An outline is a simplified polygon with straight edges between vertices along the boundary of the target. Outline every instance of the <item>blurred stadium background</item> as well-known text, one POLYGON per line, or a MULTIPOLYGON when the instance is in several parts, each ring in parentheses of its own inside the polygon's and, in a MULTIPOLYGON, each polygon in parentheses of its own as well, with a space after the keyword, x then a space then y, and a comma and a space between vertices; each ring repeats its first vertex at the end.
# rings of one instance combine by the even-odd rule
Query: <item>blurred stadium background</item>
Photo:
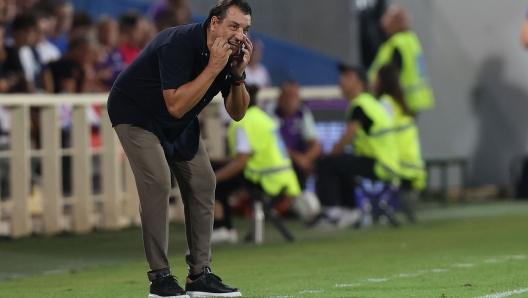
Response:
MULTIPOLYGON (((454 274, 458 288, 449 288, 450 272, 440 279, 422 280, 427 289, 420 293, 411 281, 395 296, 386 293, 387 289, 399 285, 381 286, 381 292, 373 292, 376 282, 354 294, 334 291, 339 283, 355 288, 366 279, 399 274, 400 269, 414 272, 465 263, 476 264, 497 257, 518 264, 489 270, 490 274, 499 272, 507 277, 528 276, 524 263, 528 241, 526 236, 527 204, 528 168, 524 169, 528 155, 528 84, 528 53, 518 40, 528 7, 525 0, 330 0, 257 0, 249 2, 253 9, 253 23, 250 36, 261 40, 264 45, 262 63, 268 70, 273 83, 258 95, 261 101, 275 101, 283 80, 294 80, 302 86, 301 95, 313 112, 323 149, 328 151, 344 130, 343 114, 347 104, 337 86, 339 72, 336 66, 340 60, 368 66, 381 42, 371 35, 378 12, 392 4, 401 4, 412 14, 412 27, 421 41, 436 101, 434 108, 421 113, 417 121, 422 149, 429 175, 427 187, 413 203, 418 215, 418 226, 403 226, 403 232, 380 227, 364 231, 307 232, 297 218, 287 218, 286 223, 299 240, 288 249, 271 226, 266 229, 266 244, 261 248, 248 244, 218 246, 220 267, 229 267, 227 261, 254 254, 272 262, 281 253, 288 265, 295 266, 298 260, 287 257, 305 249, 313 254, 325 254, 336 246, 350 266, 340 267, 337 259, 330 262, 336 271, 354 271, 354 263, 364 274, 355 273, 341 280, 330 278, 332 270, 324 270, 324 279, 332 289, 318 282, 312 287, 302 282, 278 291, 258 290, 259 284, 250 281, 240 286, 254 297, 308 297, 322 289, 331 297, 508 297, 504 296, 482 296, 492 291, 501 292, 528 288, 528 284, 516 278, 509 282, 478 276, 479 285, 467 278, 480 270, 454 274), (405 260, 383 272, 382 267, 395 260, 386 255, 378 262, 375 254, 368 254, 369 249, 382 245, 388 239, 398 247, 407 238, 425 258, 412 267, 413 255, 394 255, 405 260), (438 232, 438 249, 424 245, 419 238, 438 232), (366 255, 363 261, 346 257, 348 246, 354 253, 366 255), (474 240, 473 244, 462 241, 468 237, 474 240), (489 235, 479 229, 490 229, 489 235)), ((132 292, 122 296, 111 289, 99 288, 88 294, 44 277, 28 278, 37 275, 67 276, 91 268, 108 268, 96 274, 114 276, 121 265, 142 261, 136 191, 131 173, 106 114, 106 89, 93 89, 85 94, 50 94, 37 88, 37 94, 0 94, 0 104, 9 115, 2 120, 3 149, 0 153, 1 194, 0 209, 0 297, 35 297, 39 288, 46 297, 69 297, 67 288, 74 289, 75 297, 142 297, 132 292), (62 149, 58 107, 71 104, 72 146, 62 149), (65 189, 61 173, 62 155, 71 156, 73 163, 71 187, 65 189), (98 106, 96 119, 99 145, 93 146, 93 121, 89 117, 94 105, 98 106), (33 120, 40 126, 39 145, 34 145, 33 120), (35 119, 31 111, 40 107, 40 117, 35 119), (35 290, 25 284, 37 283, 35 290)), ((95 25, 101 17, 119 18, 124 13, 135 11, 149 18, 158 0, 71 0, 75 12, 86 11, 95 25)), ((225 156, 222 122, 217 107, 219 98, 204 111, 204 134, 211 157, 225 156)), ((171 252, 175 266, 183 274, 182 206, 175 187, 171 210, 171 252)), ((187 0, 193 22, 203 21, 215 0, 187 0)), ((251 271, 247 267, 252 257, 243 257, 232 268, 222 269, 229 280, 242 281, 251 271)), ((143 291, 142 274, 135 274, 128 285, 143 291)), ((4 5, 33 5, 31 0, 0 0, 4 5)), ((240 217, 236 225, 243 230, 251 226, 251 219, 240 217)), ((275 284, 289 277, 266 268, 276 276, 275 284)), ((315 270, 315 263, 301 267, 303 271, 315 270)), ((315 275, 300 274, 299 279, 317 279, 315 275)), ((81 289, 85 287, 80 281, 71 281, 81 289)))

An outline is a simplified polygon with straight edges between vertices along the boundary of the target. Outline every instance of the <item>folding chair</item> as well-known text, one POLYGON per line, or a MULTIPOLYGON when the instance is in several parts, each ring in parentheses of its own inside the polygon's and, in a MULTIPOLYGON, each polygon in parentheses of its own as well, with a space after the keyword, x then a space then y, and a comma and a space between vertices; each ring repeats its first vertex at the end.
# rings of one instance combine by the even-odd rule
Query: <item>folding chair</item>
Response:
POLYGON ((398 201, 397 196, 398 191, 389 182, 378 180, 373 180, 358 176, 355 177, 356 185, 355 189, 356 205, 362 212, 362 221, 361 219, 356 227, 360 227, 362 223, 365 224, 365 218, 372 218, 375 220, 379 219, 381 216, 385 216, 389 222, 394 227, 398 227, 400 224, 394 216, 398 201))
POLYGON ((264 241, 265 220, 269 220, 279 231, 286 240, 286 241, 290 242, 294 241, 294 237, 288 229, 284 225, 274 209, 275 205, 282 199, 283 191, 277 196, 270 196, 264 191, 260 185, 248 183, 248 189, 253 205, 253 221, 252 228, 245 237, 245 241, 249 242, 253 242, 257 244, 262 244, 264 241))
POLYGON ((409 201, 413 194, 413 190, 411 181, 407 180, 403 180, 400 186, 395 197, 397 201, 399 211, 400 210, 406 215, 409 222, 414 223, 416 222, 416 216, 414 211, 409 202, 409 201))

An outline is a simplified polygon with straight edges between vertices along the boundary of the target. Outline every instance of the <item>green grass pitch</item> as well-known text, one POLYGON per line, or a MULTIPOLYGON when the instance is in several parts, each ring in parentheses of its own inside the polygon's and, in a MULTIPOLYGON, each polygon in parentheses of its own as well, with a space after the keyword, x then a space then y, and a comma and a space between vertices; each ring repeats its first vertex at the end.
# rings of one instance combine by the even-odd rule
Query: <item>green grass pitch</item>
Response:
MULTIPOLYGON (((374 298, 395 297, 483 297, 490 298, 513 297, 528 297, 528 202, 503 202, 499 203, 443 207, 419 212, 419 223, 415 225, 405 224, 399 229, 381 226, 360 230, 346 230, 327 232, 305 230, 300 223, 294 221, 286 222, 298 239, 293 243, 285 243, 271 226, 267 226, 266 243, 262 246, 240 243, 236 245, 217 245, 213 247, 213 272, 222 277, 226 283, 238 287, 245 297, 370 297, 374 298)), ((52 298, 109 297, 147 297, 149 284, 146 278, 147 265, 143 258, 140 230, 135 227, 117 232, 97 232, 84 235, 45 237, 34 237, 12 241, 0 242, 0 298, 46 297, 52 298)), ((185 245, 182 226, 174 223, 171 227, 170 259, 173 272, 183 283, 186 272, 184 257, 185 245)), ((247 221, 238 221, 239 234, 243 234, 247 221)))

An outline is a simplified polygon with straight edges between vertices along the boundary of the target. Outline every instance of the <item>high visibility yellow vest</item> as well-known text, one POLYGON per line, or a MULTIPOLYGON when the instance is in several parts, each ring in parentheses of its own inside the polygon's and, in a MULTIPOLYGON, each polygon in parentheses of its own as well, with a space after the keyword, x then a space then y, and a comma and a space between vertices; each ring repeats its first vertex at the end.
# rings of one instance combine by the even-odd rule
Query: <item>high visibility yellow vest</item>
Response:
POLYGON ((421 45, 415 33, 411 31, 403 31, 395 34, 391 37, 380 47, 374 60, 369 70, 368 77, 370 82, 374 82, 380 68, 385 65, 391 63, 395 48, 401 53, 402 59, 402 67, 400 77, 400 84, 404 92, 405 100, 407 105, 411 111, 416 112, 431 108, 434 104, 434 96, 433 91, 430 85, 430 80, 427 73, 425 61, 421 45))
POLYGON ((374 172, 380 179, 394 181, 398 179, 399 175, 399 164, 397 144, 393 126, 393 122, 387 111, 376 98, 367 93, 363 93, 351 101, 347 110, 348 120, 352 112, 355 107, 361 107, 364 112, 373 123, 368 134, 363 128, 359 129, 353 142, 353 154, 357 156, 369 157, 375 160, 374 172))
POLYGON ((380 101, 384 102, 390 106, 393 112, 394 120, 394 127, 398 148, 400 164, 400 177, 403 179, 410 180, 414 189, 420 190, 425 188, 427 175, 425 169, 424 163, 421 156, 421 150, 419 138, 418 128, 412 116, 406 115, 401 107, 392 96, 386 94, 381 96, 380 101))
POLYGON ((229 126, 228 131, 228 142, 231 156, 236 156, 235 139, 235 133, 237 128, 241 128, 246 132, 252 151, 251 155, 244 170, 244 174, 245 178, 255 183, 260 184, 266 193, 273 196, 279 195, 283 190, 287 195, 294 196, 298 196, 301 192, 297 177, 292 167, 292 163, 287 151, 286 147, 281 137, 276 124, 266 113, 256 106, 252 106, 247 110, 244 118, 238 122, 232 121, 229 126))

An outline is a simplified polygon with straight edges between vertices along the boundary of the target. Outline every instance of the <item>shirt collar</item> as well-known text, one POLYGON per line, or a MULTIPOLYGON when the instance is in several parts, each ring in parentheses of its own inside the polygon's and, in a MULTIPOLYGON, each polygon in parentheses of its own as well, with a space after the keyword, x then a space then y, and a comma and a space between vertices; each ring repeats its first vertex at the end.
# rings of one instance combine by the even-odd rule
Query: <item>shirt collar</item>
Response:
POLYGON ((201 33, 199 39, 199 41, 200 51, 203 56, 208 57, 209 55, 209 49, 207 46, 207 26, 205 22, 203 22, 199 24, 200 31, 201 33))

